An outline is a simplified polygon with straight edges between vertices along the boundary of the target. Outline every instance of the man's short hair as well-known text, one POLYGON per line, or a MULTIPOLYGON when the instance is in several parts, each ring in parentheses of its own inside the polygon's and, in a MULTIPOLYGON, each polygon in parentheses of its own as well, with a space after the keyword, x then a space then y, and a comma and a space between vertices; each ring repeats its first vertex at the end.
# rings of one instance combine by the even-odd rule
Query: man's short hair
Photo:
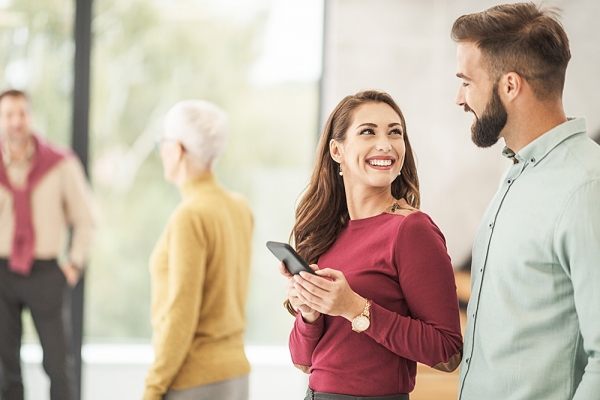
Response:
POLYGON ((536 96, 542 101, 562 96, 567 65, 571 57, 568 38, 558 18, 560 10, 553 8, 543 8, 533 3, 518 3, 494 6, 483 12, 460 16, 454 23, 451 34, 453 40, 459 43, 463 42, 475 44, 481 52, 484 65, 493 79, 497 81, 501 75, 510 72, 516 72, 528 82, 536 96))
POLYGON ((185 100, 176 104, 170 109, 165 117, 165 135, 169 138, 179 141, 191 158, 198 166, 210 168, 223 152, 226 144, 228 126, 226 113, 219 107, 209 102, 202 100, 185 100))
POLYGON ((9 89, 0 93, 0 103, 4 97, 20 97, 24 98, 29 101, 29 98, 27 94, 23 91, 15 89, 9 89))

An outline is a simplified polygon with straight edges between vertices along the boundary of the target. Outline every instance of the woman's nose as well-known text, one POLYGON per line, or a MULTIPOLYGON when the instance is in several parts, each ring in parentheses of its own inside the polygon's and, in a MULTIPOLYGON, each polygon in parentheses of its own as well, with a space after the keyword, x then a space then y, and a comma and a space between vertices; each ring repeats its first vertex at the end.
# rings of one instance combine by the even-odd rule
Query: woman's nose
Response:
POLYGON ((377 142, 377 150, 380 151, 387 152, 391 151, 391 145, 387 135, 380 137, 378 141, 377 142))

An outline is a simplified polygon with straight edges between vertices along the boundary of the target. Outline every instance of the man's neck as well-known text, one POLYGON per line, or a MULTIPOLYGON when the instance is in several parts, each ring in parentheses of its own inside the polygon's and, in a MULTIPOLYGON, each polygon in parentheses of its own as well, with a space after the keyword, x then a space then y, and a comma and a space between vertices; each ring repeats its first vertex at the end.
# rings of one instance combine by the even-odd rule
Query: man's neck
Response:
POLYGON ((30 135, 25 138, 12 139, 10 138, 5 138, 3 150, 8 150, 9 155, 9 159, 13 162, 21 162, 26 161, 30 155, 31 151, 32 139, 30 135))
POLYGON ((509 119, 506 126, 501 135, 504 139, 507 147, 517 153, 529 144, 547 132, 567 121, 565 113, 561 103, 547 103, 537 102, 519 110, 521 112, 509 113, 509 119))

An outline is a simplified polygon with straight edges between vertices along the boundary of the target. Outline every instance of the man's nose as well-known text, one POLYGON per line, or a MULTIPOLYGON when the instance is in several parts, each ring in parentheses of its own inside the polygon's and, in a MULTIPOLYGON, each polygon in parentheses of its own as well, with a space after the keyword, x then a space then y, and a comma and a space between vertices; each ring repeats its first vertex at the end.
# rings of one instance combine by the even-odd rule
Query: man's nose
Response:
POLYGON ((457 104, 459 106, 464 106, 465 102, 466 103, 465 99, 463 86, 461 85, 458 90, 457 94, 455 98, 455 104, 457 104))
POLYGON ((14 117, 11 121, 11 125, 15 127, 18 127, 22 125, 24 121, 24 118, 20 117, 14 117))

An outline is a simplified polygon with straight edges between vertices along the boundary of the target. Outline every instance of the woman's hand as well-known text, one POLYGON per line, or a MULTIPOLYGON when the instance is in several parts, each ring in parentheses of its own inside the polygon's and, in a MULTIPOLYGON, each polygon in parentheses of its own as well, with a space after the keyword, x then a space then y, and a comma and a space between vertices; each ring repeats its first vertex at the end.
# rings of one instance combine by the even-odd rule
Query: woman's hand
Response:
MULTIPOLYGON (((298 293, 296 288, 295 288, 293 276, 287 269, 283 263, 280 263, 279 270, 280 274, 287 278, 286 283, 286 290, 287 296, 294 310, 299 310, 302 314, 303 320, 308 323, 313 323, 321 314, 310 307, 301 301, 298 297, 298 293)), ((319 267, 315 264, 310 266, 313 270, 317 271, 319 267)))
POLYGON ((341 316, 351 321, 364 310, 366 299, 360 296, 351 289, 342 272, 328 268, 321 270, 315 270, 318 276, 303 272, 291 278, 294 282, 295 294, 298 299, 303 304, 318 312, 333 316, 341 316))

